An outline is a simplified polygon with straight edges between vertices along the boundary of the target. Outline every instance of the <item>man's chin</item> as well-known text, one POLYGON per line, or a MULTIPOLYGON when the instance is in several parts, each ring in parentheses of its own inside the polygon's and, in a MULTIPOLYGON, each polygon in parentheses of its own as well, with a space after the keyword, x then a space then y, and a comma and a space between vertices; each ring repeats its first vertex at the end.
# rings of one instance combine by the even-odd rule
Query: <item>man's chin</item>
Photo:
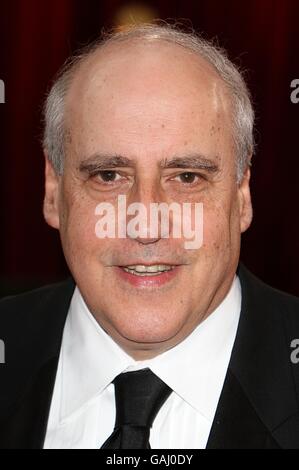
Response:
POLYGON ((110 335, 114 340, 118 344, 130 355, 139 355, 152 357, 174 347, 181 340, 180 329, 177 325, 172 328, 157 328, 157 330, 153 327, 142 328, 126 327, 119 327, 115 330, 110 332, 110 335))

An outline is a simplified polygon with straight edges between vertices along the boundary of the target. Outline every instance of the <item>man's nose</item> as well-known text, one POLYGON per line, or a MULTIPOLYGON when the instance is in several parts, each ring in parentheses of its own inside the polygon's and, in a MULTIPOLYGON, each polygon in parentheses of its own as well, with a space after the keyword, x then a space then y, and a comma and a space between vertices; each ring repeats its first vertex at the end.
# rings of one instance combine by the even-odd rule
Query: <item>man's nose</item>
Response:
POLYGON ((128 204, 129 205, 133 204, 132 209, 132 214, 130 214, 131 221, 138 213, 138 218, 142 224, 142 230, 137 231, 142 232, 141 236, 133 237, 128 233, 129 238, 134 238, 138 243, 146 245, 156 243, 162 238, 160 217, 158 217, 158 227, 152 227, 153 221, 151 218, 151 208, 153 203, 157 205, 164 202, 164 197, 158 185, 140 184, 134 193, 129 199, 128 204), (153 237, 153 231, 158 235, 153 237), (134 209, 136 209, 135 216, 133 213, 134 209), (139 207, 140 211, 137 211, 139 207))

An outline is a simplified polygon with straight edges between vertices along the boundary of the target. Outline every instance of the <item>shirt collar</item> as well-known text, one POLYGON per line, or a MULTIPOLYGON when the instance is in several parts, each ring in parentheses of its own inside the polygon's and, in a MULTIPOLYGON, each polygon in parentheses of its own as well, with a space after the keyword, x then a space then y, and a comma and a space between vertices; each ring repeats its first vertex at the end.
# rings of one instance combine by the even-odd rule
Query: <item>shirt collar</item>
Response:
POLYGON ((73 295, 64 331, 61 353, 62 369, 62 379, 60 419, 64 420, 101 393, 114 379, 117 375, 125 371, 148 367, 179 395, 183 399, 209 420, 213 420, 220 394, 222 389, 234 342, 238 325, 241 307, 241 287, 236 275, 227 295, 218 307, 186 338, 178 345, 152 359, 145 361, 136 361, 130 356, 102 329, 88 309, 77 286, 73 295))

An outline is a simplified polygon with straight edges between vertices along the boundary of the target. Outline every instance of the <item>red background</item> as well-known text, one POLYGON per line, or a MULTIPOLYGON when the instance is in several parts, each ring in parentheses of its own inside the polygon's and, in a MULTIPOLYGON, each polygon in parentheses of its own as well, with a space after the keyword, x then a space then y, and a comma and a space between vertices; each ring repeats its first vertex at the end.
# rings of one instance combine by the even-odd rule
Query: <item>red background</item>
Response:
MULTIPOLYGON (((54 74, 67 56, 78 47, 97 37, 103 26, 112 27, 117 10, 126 2, 114 0, 105 1, 37 0, 7 0, 0 5, 1 56, 0 61, 0 79, 5 81, 6 103, 0 105, 0 118, 1 184, 0 188, 1 236, 1 295, 63 278, 67 273, 57 233, 45 224, 42 214, 43 184, 43 159, 40 144, 41 127, 40 112, 45 93, 54 74)), ((299 218, 298 211, 299 189, 299 154, 298 149, 299 119, 299 106, 290 102, 290 82, 299 76, 299 0, 254 0, 243 2, 236 0, 218 1, 214 0, 190 1, 163 0, 144 3, 153 6, 159 18, 189 18, 195 28, 209 38, 217 36, 221 45, 228 49, 231 58, 248 70, 248 81, 253 94, 257 113, 258 151, 254 159, 252 179, 252 192, 254 208, 254 221, 248 232, 243 237, 241 258, 249 268, 265 281, 281 289, 299 295, 299 248, 298 244, 299 218)))

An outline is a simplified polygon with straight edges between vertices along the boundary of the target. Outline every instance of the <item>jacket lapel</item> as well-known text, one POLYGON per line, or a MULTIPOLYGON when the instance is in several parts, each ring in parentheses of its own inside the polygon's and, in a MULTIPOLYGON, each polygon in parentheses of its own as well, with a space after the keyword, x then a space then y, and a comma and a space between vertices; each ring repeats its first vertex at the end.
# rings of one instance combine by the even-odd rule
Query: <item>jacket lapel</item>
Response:
POLYGON ((208 448, 256 448, 260 449, 271 448, 290 448, 299 449, 299 423, 298 402, 294 380, 294 372, 290 359, 290 351, 289 347, 292 333, 287 329, 286 320, 290 315, 285 315, 288 304, 287 296, 282 301, 282 295, 253 276, 244 266, 240 265, 238 270, 242 291, 242 303, 240 320, 227 375, 218 406, 208 443, 208 448))
POLYGON ((12 307, 12 311, 7 313, 16 316, 19 324, 9 326, 13 331, 8 331, 6 340, 7 356, 7 362, 1 370, 0 411, 0 449, 39 449, 43 448, 52 396, 55 382, 64 326, 74 288, 74 281, 70 279, 54 287, 45 288, 37 294, 36 303, 28 294, 28 306, 26 297, 12 307), (14 331, 17 327, 17 334, 22 333, 18 342, 14 331))
POLYGON ((232 372, 228 370, 225 382, 215 417, 207 445, 207 449, 278 449, 279 447, 257 414, 240 385, 232 372))
POLYGON ((14 404, 13 412, 1 426, 3 433, 0 431, 1 448, 8 449, 42 449, 45 437, 49 412, 58 362, 58 358, 54 358, 42 367, 36 376, 28 385, 19 403, 14 404))

